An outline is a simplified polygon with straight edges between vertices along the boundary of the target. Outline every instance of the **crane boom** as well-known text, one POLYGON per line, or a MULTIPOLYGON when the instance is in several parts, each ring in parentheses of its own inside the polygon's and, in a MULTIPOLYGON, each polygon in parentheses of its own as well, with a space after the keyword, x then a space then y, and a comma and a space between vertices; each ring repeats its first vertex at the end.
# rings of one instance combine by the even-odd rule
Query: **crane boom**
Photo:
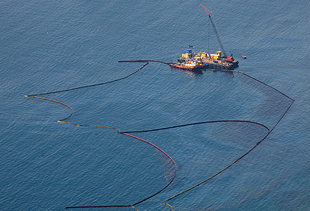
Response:
POLYGON ((209 17, 214 30, 219 43, 221 49, 224 55, 224 57, 227 57, 226 53, 220 38, 219 33, 216 27, 216 26, 213 21, 211 17, 211 13, 209 13, 200 3, 200 5, 203 9, 208 15, 209 17))

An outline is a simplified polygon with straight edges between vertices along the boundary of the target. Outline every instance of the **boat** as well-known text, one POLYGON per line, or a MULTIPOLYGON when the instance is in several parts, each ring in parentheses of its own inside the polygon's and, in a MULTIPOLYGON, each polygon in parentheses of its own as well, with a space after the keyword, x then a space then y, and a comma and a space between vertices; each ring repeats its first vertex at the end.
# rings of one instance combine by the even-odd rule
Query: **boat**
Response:
POLYGON ((192 69, 190 70, 197 69, 219 69, 232 70, 237 67, 238 67, 239 62, 238 61, 234 59, 232 55, 227 57, 222 57, 222 51, 217 51, 216 54, 211 54, 204 52, 200 52, 197 54, 191 50, 189 49, 182 53, 182 57, 180 57, 176 63, 170 63, 171 68, 192 69))
POLYGON ((182 53, 182 57, 180 57, 176 63, 170 63, 169 65, 174 68, 187 69, 192 69, 190 70, 196 69, 200 69, 204 67, 203 62, 202 64, 202 59, 196 55, 195 54, 192 50, 188 49, 182 53))
MULTIPOLYGON (((178 62, 168 64, 173 68, 177 68, 193 70, 194 69, 203 69, 201 68, 210 69, 221 69, 232 70, 237 67, 239 66, 239 61, 238 61, 234 59, 232 54, 229 56, 227 56, 222 43, 220 39, 219 33, 211 17, 211 13, 207 12, 207 10, 201 5, 200 5, 208 15, 212 24, 214 30, 220 46, 221 50, 217 51, 216 54, 210 54, 205 52, 201 52, 197 53, 197 54, 190 49, 186 50, 187 51, 182 52, 182 57, 178 58, 178 62)), ((194 47, 191 44, 190 47, 194 47)))
MULTIPOLYGON (((239 62, 233 58, 233 55, 227 56, 222 43, 220 39, 219 33, 211 17, 211 13, 208 13, 206 9, 201 5, 200 5, 205 11, 209 16, 211 22, 217 38, 221 49, 214 54, 210 54, 205 52, 200 52, 196 54, 192 49, 188 49, 182 52, 182 56, 178 60, 178 62, 170 63, 154 60, 132 60, 118 61, 121 62, 157 62, 169 65, 172 68, 180 70, 189 71, 197 71, 195 70, 201 71, 201 69, 216 69, 220 70, 223 69, 228 70, 232 70, 239 66, 239 62)), ((189 45, 189 48, 193 48, 193 45, 189 45)))

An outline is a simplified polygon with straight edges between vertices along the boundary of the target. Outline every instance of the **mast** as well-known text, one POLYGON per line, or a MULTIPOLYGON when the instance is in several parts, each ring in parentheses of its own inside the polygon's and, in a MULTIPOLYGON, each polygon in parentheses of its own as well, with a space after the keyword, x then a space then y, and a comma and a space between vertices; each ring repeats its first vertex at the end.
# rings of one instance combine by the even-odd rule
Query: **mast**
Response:
POLYGON ((224 55, 224 57, 228 57, 227 56, 222 43, 220 39, 219 33, 216 27, 216 26, 213 21, 211 17, 211 13, 209 13, 200 3, 200 5, 203 9, 208 15, 209 17, 214 30, 219 43, 221 49, 224 55))

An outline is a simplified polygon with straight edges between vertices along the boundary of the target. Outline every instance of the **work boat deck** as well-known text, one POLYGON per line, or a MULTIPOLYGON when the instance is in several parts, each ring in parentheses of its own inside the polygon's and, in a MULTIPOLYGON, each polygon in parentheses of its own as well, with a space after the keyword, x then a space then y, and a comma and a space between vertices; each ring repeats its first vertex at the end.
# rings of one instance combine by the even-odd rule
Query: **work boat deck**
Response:
POLYGON ((209 58, 206 57, 201 59, 204 66, 204 68, 217 69, 226 69, 231 70, 237 67, 239 62, 236 60, 229 61, 218 59, 220 60, 216 60, 209 58))
POLYGON ((236 60, 231 56, 226 57, 222 57, 221 51, 217 51, 216 54, 211 54, 203 52, 200 52, 197 54, 193 52, 189 49, 190 50, 187 50, 182 53, 182 57, 179 58, 177 63, 171 63, 170 66, 172 67, 186 69, 222 69, 231 70, 237 67, 239 62, 236 60))

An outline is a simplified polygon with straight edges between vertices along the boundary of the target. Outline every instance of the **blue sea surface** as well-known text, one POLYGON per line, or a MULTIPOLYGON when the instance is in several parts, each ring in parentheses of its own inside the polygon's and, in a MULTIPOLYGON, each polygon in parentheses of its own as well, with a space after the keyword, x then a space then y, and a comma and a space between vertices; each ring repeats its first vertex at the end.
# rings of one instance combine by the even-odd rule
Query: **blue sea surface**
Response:
MULTIPOLYGON (((100 205, 131 205, 157 192, 167 184, 167 170, 162 162, 163 156, 157 149, 146 143, 118 133, 113 129, 97 127, 84 127, 56 122, 70 115, 70 108, 58 103, 26 97, 25 95, 49 92, 111 81, 127 76, 140 68, 145 63, 118 63, 119 60, 153 59, 168 62, 175 62, 183 50, 192 45, 195 52, 208 51, 212 53, 220 49, 208 15, 200 8, 200 3, 209 11, 217 27, 226 51, 241 62, 236 70, 247 74, 207 70, 199 72, 180 71, 160 63, 150 63, 138 72, 125 79, 102 85, 40 96, 61 102, 71 107, 74 114, 66 121, 81 125, 101 125, 117 128, 121 131, 145 130, 207 121, 226 120, 241 120, 257 122, 273 130, 261 144, 235 164, 214 178, 168 202, 175 211, 236 210, 310 210, 310 126, 310 72, 309 68, 310 48, 310 2, 302 0, 250 1, 117 1, 37 1, 1 0, 0 5, 0 92, 2 98, 0 102, 0 210, 63 210, 67 206, 100 205), (291 98, 295 100, 285 115, 292 102, 291 98)), ((170 186, 159 194, 135 206, 137 210, 171 210, 168 206, 161 204, 169 198, 203 181, 229 165, 249 150, 268 133, 262 125, 243 122, 216 122, 137 134, 132 134, 157 146, 165 152, 175 161, 177 168, 176 177, 170 186)), ((134 210, 130 207, 98 208, 98 210, 134 210)))

